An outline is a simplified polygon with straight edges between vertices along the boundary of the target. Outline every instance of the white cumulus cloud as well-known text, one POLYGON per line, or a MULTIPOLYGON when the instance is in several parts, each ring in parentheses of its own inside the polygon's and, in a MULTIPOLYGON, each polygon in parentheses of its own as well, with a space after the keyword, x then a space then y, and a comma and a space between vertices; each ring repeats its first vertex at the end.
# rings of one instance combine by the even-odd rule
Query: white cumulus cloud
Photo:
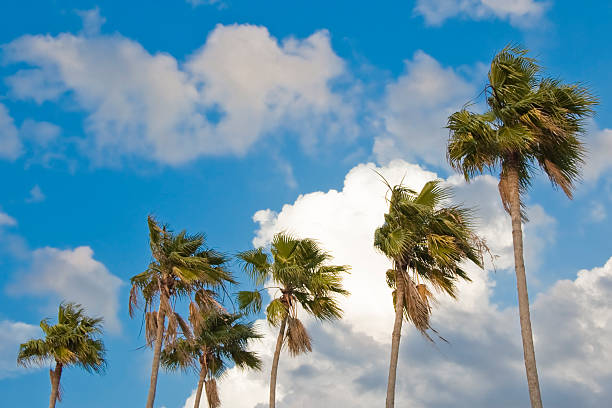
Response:
POLYGON ((19 277, 10 286, 10 293, 34 295, 49 297, 50 305, 49 311, 55 309, 59 301, 67 301, 79 303, 85 307, 89 315, 103 317, 105 330, 116 333, 120 331, 121 325, 118 317, 119 305, 119 289, 123 283, 119 278, 109 272, 106 266, 93 257, 93 250, 87 246, 82 246, 72 249, 61 249, 46 247, 34 250, 31 255, 32 261, 29 271, 19 277))
POLYGON ((404 158, 410 161, 418 160, 430 164, 439 166, 445 163, 445 149, 448 137, 448 131, 445 127, 449 115, 459 109, 467 102, 477 96, 476 87, 455 69, 443 66, 434 58, 422 51, 417 51, 411 60, 405 60, 405 72, 394 81, 387 85, 384 99, 377 112, 383 125, 383 135, 376 138, 373 150, 378 162, 385 163, 397 158, 404 158))
POLYGON ((344 62, 332 50, 328 31, 317 31, 305 39, 287 38, 280 42, 264 27, 249 25, 218 26, 211 32, 203 46, 182 62, 164 52, 152 54, 137 42, 118 35, 92 35, 101 23, 101 17, 94 11, 84 14, 87 34, 31 35, 22 36, 3 47, 4 59, 9 62, 29 64, 6 79, 13 97, 40 102, 66 97, 72 99, 78 108, 86 112, 85 127, 88 145, 85 151, 95 151, 98 159, 112 160, 125 155, 135 155, 169 164, 179 164, 204 155, 243 154, 258 140, 276 130, 283 129, 299 135, 306 148, 317 143, 318 135, 354 132, 352 108, 333 89, 333 81, 345 74, 344 62))
MULTIPOLYGON (((384 400, 393 314, 390 292, 384 281, 384 272, 391 264, 372 247, 374 229, 382 223, 382 216, 386 209, 385 187, 373 170, 381 172, 392 184, 401 181, 415 189, 437 175, 416 165, 397 160, 381 168, 369 163, 356 166, 347 175, 342 189, 301 195, 293 203, 284 205, 279 211, 261 210, 253 218, 260 226, 253 241, 255 246, 267 244, 275 232, 283 230, 315 238, 334 255, 334 263, 352 265, 352 273, 345 278, 345 285, 352 295, 341 302, 345 315, 341 322, 321 324, 305 317, 305 322, 313 338, 313 353, 294 358, 282 353, 279 371, 279 407, 334 406, 372 407, 380 405, 384 400)), ((417 407, 471 406, 476 407, 514 407, 528 404, 517 311, 516 307, 503 307, 494 302, 495 274, 471 267, 472 283, 460 283, 458 302, 441 296, 434 312, 433 324, 450 343, 431 346, 407 324, 402 337, 397 397, 402 404, 417 407)), ((601 407, 611 398, 612 370, 606 362, 612 352, 610 316, 612 312, 612 263, 611 259, 604 267, 580 271, 576 279, 560 281, 539 294, 532 292, 532 314, 538 360, 545 404, 557 407, 601 407)), ((454 175, 446 181, 454 187, 457 200, 478 208, 478 230, 487 240, 493 252, 501 256, 496 260, 497 274, 512 268, 512 247, 509 218, 500 207, 496 179, 483 175, 467 185, 454 175)), ((253 346, 265 360, 263 373, 241 372, 233 368, 220 385, 221 400, 234 407, 266 407, 269 371, 276 331, 260 321, 267 338, 253 346)), ((529 208, 530 220, 525 229, 528 272, 536 269, 557 223, 538 205, 529 208)))

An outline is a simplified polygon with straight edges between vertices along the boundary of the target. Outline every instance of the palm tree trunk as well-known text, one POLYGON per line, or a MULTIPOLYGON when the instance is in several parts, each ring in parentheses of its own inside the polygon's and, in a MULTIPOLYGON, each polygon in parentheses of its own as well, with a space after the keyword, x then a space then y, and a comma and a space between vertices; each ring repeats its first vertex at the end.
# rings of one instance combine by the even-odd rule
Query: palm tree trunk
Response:
POLYGON ((395 317, 394 326, 392 334, 391 354, 388 380, 388 384, 386 400, 386 408, 393 408, 394 406, 395 389, 396 381, 396 375, 399 353, 399 349, 403 319, 405 282, 401 270, 396 270, 396 288, 395 311, 395 317))
POLYGON ((151 372, 150 385, 146 406, 146 408, 153 408, 155 398, 157 381, 160 362, 161 351, 162 347, 165 324, 165 312, 163 308, 164 302, 160 301, 160 305, 157 317, 157 330, 155 339, 154 352, 151 372))
POLYGON ((49 404, 49 408, 55 408, 59 395, 59 388, 62 370, 63 365, 56 362, 55 370, 50 370, 51 388, 51 392, 49 404))
POLYGON ((206 375, 206 371, 205 367, 201 367, 199 379, 198 386, 196 393, 195 398, 194 408, 199 408, 205 380, 206 375))
POLYGON ((269 408, 275 408, 275 395, 277 376, 278 364, 283 342, 286 325, 287 321, 287 317, 285 317, 282 322, 280 328, 272 364, 271 371, 270 387, 269 408))
POLYGON ((532 408, 542 408, 542 404, 537 370, 530 317, 528 293, 523 255, 523 245, 522 226, 518 171, 515 167, 507 169, 507 179, 509 188, 510 210, 512 225, 512 230, 514 251, 515 269, 517 280, 517 285, 520 322, 526 372, 529 390, 529 394, 532 408))

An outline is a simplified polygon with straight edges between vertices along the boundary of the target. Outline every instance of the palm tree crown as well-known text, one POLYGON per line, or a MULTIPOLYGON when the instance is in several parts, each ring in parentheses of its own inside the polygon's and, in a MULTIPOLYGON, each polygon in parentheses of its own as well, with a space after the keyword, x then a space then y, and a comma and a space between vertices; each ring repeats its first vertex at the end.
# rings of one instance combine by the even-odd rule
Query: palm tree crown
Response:
MULTIPOLYGON (((297 308, 298 304, 308 313, 321 320, 340 319, 342 312, 334 295, 348 295, 347 291, 342 288, 342 272, 348 272, 349 266, 326 265, 331 258, 330 254, 321 249, 317 242, 311 239, 298 239, 284 233, 274 235, 271 247, 271 259, 263 248, 242 252, 237 256, 244 262, 244 269, 259 286, 267 282, 280 292, 272 300, 266 309, 267 320, 276 327, 287 317, 289 321, 288 344, 290 352, 297 354, 310 349, 310 343, 308 339, 301 345, 294 342, 291 333, 292 325, 301 325, 297 319, 297 308)), ((240 308, 259 313, 262 303, 261 290, 243 291, 239 293, 240 308)))
POLYGON ((94 318, 87 316, 81 305, 74 303, 60 303, 56 325, 50 325, 50 319, 43 319, 39 324, 46 338, 43 339, 32 339, 20 345, 17 361, 21 366, 42 365, 51 362, 55 363, 55 369, 50 370, 50 375, 52 388, 49 407, 55 407, 56 400, 61 400, 60 391, 60 381, 63 367, 72 366, 77 366, 89 372, 102 373, 106 366, 104 342, 99 338, 102 334, 102 318, 94 318))
POLYGON ((348 295, 348 291, 342 288, 342 273, 348 272, 349 266, 327 265, 332 256, 324 251, 313 239, 297 239, 285 233, 278 233, 273 237, 269 255, 262 247, 241 253, 237 257, 243 262, 245 272, 250 275, 259 287, 269 282, 272 287, 251 291, 243 291, 239 293, 239 303, 242 310, 256 312, 261 311, 262 301, 261 291, 268 289, 275 289, 277 293, 267 307, 266 312, 268 322, 274 326, 280 326, 271 371, 269 408, 275 408, 275 392, 278 363, 282 346, 285 342, 291 355, 295 355, 312 351, 310 336, 297 316, 299 306, 309 314, 320 320, 332 320, 341 318, 342 311, 338 304, 337 295, 348 295))
POLYGON ((129 312, 132 317, 135 308, 140 306, 139 295, 144 299, 144 305, 147 341, 150 345, 155 339, 156 319, 157 315, 156 306, 169 320, 165 338, 170 340, 176 337, 178 328, 188 332, 188 325, 174 309, 170 300, 180 298, 188 299, 194 296, 198 302, 192 302, 191 307, 217 305, 214 292, 210 288, 217 288, 226 283, 234 283, 232 276, 226 268, 227 258, 214 250, 205 247, 206 240, 202 234, 188 235, 185 230, 177 233, 168 230, 167 226, 158 224, 150 215, 148 221, 151 251, 153 260, 145 271, 131 278, 132 287, 129 302, 129 312))
MULTIPOLYGON (((261 361, 256 353, 248 350, 248 344, 251 340, 263 338, 253 327, 252 323, 241 323, 242 314, 232 314, 213 310, 206 312, 201 312, 201 318, 192 321, 192 328, 193 336, 181 338, 167 345, 161 356, 161 363, 167 370, 187 370, 192 368, 199 373, 205 387, 210 408, 216 408, 220 403, 217 391, 216 382, 232 364, 244 369, 261 369, 261 361)), ((199 384, 198 393, 196 401, 200 399, 203 384, 199 384)))
POLYGON ((448 122, 451 135, 447 152, 450 165, 462 172, 467 180, 486 171, 500 171, 500 190, 505 208, 509 208, 507 177, 509 168, 515 168, 518 174, 520 192, 524 193, 530 185, 536 169, 540 168, 546 173, 553 185, 561 188, 570 199, 584 160, 585 149, 580 137, 584 130, 585 119, 593 113, 592 107, 598 102, 588 89, 578 84, 563 84, 560 80, 540 76, 541 69, 534 59, 527 57, 527 50, 516 46, 508 46, 495 56, 491 64, 486 88, 488 111, 482 114, 474 113, 464 109, 451 115, 448 122))
POLYGON ((389 211, 385 216, 385 223, 375 231, 374 246, 394 262, 394 268, 387 271, 387 283, 395 290, 398 276, 402 275, 407 286, 404 295, 404 315, 424 335, 430 340, 426 330, 431 329, 429 321, 431 311, 430 304, 433 299, 433 294, 427 286, 446 293, 454 298, 456 294, 456 282, 460 279, 470 281, 467 273, 463 268, 463 260, 469 260, 481 268, 484 243, 473 231, 471 223, 472 217, 471 210, 457 205, 443 206, 452 196, 451 191, 441 185, 439 180, 427 182, 419 193, 400 185, 392 188, 389 203, 389 211))

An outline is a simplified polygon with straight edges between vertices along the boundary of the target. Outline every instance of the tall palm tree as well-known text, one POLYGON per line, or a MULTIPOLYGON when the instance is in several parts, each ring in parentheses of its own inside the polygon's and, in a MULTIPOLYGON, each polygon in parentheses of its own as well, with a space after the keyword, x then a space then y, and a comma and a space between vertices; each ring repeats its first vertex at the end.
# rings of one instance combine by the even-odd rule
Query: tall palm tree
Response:
POLYGON ((187 370, 192 368, 199 374, 199 379, 195 399, 194 408, 199 408, 203 389, 205 389, 209 407, 216 408, 220 406, 220 402, 217 390, 217 381, 230 365, 234 364, 244 369, 261 369, 261 361, 257 354, 247 349, 249 341, 263 337, 255 331, 251 323, 243 323, 239 321, 243 315, 212 310, 200 313, 199 319, 191 319, 193 336, 181 338, 167 345, 161 355, 161 365, 168 370, 187 370))
POLYGON ((332 320, 341 318, 342 312, 337 302, 336 295, 349 295, 342 287, 342 273, 348 272, 349 266, 326 265, 332 256, 322 249, 317 242, 311 239, 298 239, 284 233, 274 235, 270 250, 271 258, 263 248, 242 252, 237 256, 243 263, 244 269, 261 288, 254 291, 243 291, 238 294, 240 308, 247 311, 260 312, 262 304, 261 290, 276 289, 277 293, 267 307, 266 312, 268 322, 276 327, 280 326, 271 369, 269 407, 274 408, 278 364, 282 347, 285 341, 291 356, 312 351, 310 337, 297 315, 299 305, 308 313, 320 320, 332 320), (263 287, 267 283, 273 286, 263 287))
MULTIPOLYGON (((200 305, 215 305, 214 291, 226 283, 234 283, 230 273, 225 269, 226 259, 223 255, 205 247, 205 237, 201 234, 189 235, 184 231, 177 233, 172 232, 164 225, 159 225, 153 217, 149 216, 148 221, 150 246, 153 259, 145 271, 131 278, 132 287, 129 302, 129 313, 133 318, 135 308, 139 306, 139 294, 144 300, 145 333, 148 345, 153 347, 154 351, 149 390, 146 408, 153 408, 162 347, 164 342, 173 342, 179 330, 189 335, 189 326, 175 310, 174 305, 178 298, 188 299, 194 296, 200 305)), ((194 308, 193 301, 190 308, 194 308)))
POLYGON ((572 198, 575 182, 579 179, 585 151, 581 138, 586 120, 593 112, 592 107, 598 102, 588 89, 578 84, 563 84, 560 80, 541 76, 541 69, 535 60, 527 56, 528 51, 518 46, 507 46, 493 58, 488 75, 488 83, 485 89, 488 111, 482 114, 474 113, 464 109, 451 115, 448 121, 450 132, 447 154, 451 166, 463 174, 467 181, 484 172, 499 172, 499 191, 503 205, 511 217, 515 267, 517 282, 520 322, 525 364, 532 408, 542 407, 530 318, 528 295, 523 255, 522 221, 526 221, 522 197, 529 188, 538 168, 542 169, 555 187, 560 187, 568 197, 572 198))
POLYGON ((50 369, 51 391, 49 403, 50 408, 55 407, 57 400, 61 401, 60 388, 60 382, 63 369, 73 365, 78 366, 87 371, 99 373, 103 372, 106 366, 104 342, 99 338, 102 334, 102 318, 93 318, 86 316, 84 309, 79 304, 71 303, 61 303, 59 307, 57 324, 50 326, 50 318, 44 319, 39 324, 46 338, 43 339, 32 339, 20 345, 17 361, 22 366, 41 365, 51 362, 55 362, 55 369, 50 369))
POLYGON ((434 341, 427 331, 432 330, 430 323, 431 304, 434 299, 433 289, 446 293, 454 298, 456 294, 456 282, 460 279, 470 281, 462 263, 469 260, 481 267, 484 243, 473 232, 471 224, 471 211, 460 206, 444 204, 452 197, 450 190, 441 186, 440 181, 435 180, 427 183, 419 193, 400 185, 390 188, 389 210, 385 217, 385 223, 375 231, 374 246, 393 262, 393 269, 387 270, 387 282, 394 291, 395 318, 392 336, 392 343, 386 402, 386 408, 394 407, 396 376, 402 325, 404 318, 411 322, 428 340, 434 341))

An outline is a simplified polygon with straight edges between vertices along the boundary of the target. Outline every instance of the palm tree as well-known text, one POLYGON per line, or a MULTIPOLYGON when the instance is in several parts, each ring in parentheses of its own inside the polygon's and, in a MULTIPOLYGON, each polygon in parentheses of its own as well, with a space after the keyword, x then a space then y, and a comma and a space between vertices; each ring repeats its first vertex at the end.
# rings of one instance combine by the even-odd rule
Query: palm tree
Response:
POLYGON ((323 250, 316 241, 309 239, 297 239, 285 233, 278 233, 273 238, 270 250, 271 258, 263 248, 242 252, 237 256, 244 263, 244 269, 261 288, 254 291, 242 291, 238 294, 240 309, 252 312, 260 312, 262 304, 261 290, 276 289, 277 293, 267 307, 266 312, 268 322, 275 327, 280 326, 271 369, 269 408, 274 408, 278 364, 282 347, 285 341, 292 356, 312 351, 310 336, 297 316, 299 305, 308 313, 320 320, 332 320, 341 318, 342 312, 336 300, 336 295, 348 295, 347 291, 342 288, 341 274, 349 270, 348 266, 326 265, 332 256, 323 250), (262 287, 269 282, 272 287, 262 287))
POLYGON ((402 325, 404 317, 411 322, 428 340, 433 341, 427 331, 433 330, 430 324, 431 306, 434 296, 430 288, 446 293, 454 298, 456 294, 456 283, 459 279, 470 280, 462 265, 464 261, 469 260, 481 267, 484 244, 472 231, 470 210, 459 206, 443 206, 452 196, 450 190, 441 186, 440 181, 435 180, 427 183, 419 193, 400 185, 390 188, 389 210, 385 217, 385 223, 375 231, 374 245, 393 262, 393 269, 387 270, 387 282, 394 291, 395 317, 393 332, 386 404, 387 408, 394 407, 396 375, 402 325))
MULTIPOLYGON (((225 269, 226 259, 223 255, 205 247, 205 238, 202 234, 189 235, 184 231, 177 233, 168 230, 167 226, 158 224, 153 217, 149 216, 148 221, 150 245, 153 259, 145 271, 131 278, 132 287, 129 302, 129 313, 132 318, 134 314, 134 308, 139 307, 139 294, 144 300, 145 333, 148 345, 153 347, 154 353, 151 372, 150 385, 146 407, 153 408, 162 347, 164 342, 170 343, 176 339, 179 329, 185 334, 189 334, 189 326, 173 308, 177 299, 188 299, 194 296, 199 305, 216 305, 214 298, 215 293, 212 289, 217 289, 227 283, 234 283, 230 273, 225 269), (169 321, 166 327, 166 317, 169 321)), ((189 309, 196 307, 193 301, 189 309)))
POLYGON ((21 366, 43 365, 49 362, 55 362, 55 369, 50 369, 51 391, 49 403, 50 408, 55 407, 57 400, 61 401, 60 388, 60 381, 62 372, 65 367, 76 365, 89 372, 102 373, 106 367, 104 342, 98 337, 102 335, 102 318, 92 318, 85 315, 85 311, 79 304, 71 303, 60 303, 58 317, 58 323, 50 326, 50 318, 44 319, 39 324, 46 338, 43 339, 32 339, 20 345, 17 361, 21 366))
POLYGON ((255 331, 251 323, 239 323, 242 315, 214 311, 200 312, 199 319, 192 319, 193 336, 178 339, 172 343, 168 344, 161 355, 161 363, 164 368, 172 370, 193 368, 199 375, 198 387, 196 392, 194 408, 199 408, 203 389, 205 389, 209 407, 216 408, 220 406, 216 380, 220 378, 229 365, 233 364, 244 369, 261 369, 261 361, 257 354, 247 349, 249 341, 263 337, 255 331))
POLYGON ((482 114, 474 113, 464 109, 451 115, 448 121, 450 132, 447 156, 452 167, 463 174, 467 181, 484 172, 499 172, 499 191, 503 205, 511 217, 515 267, 517 282, 521 331, 531 406, 535 408, 542 407, 532 334, 523 253, 522 221, 526 221, 522 197, 529 188, 538 168, 542 169, 555 187, 560 187, 568 197, 572 198, 575 182, 579 179, 585 151, 581 138, 586 120, 593 112, 592 107, 598 102, 588 89, 578 84, 564 84, 558 79, 540 76, 541 68, 534 59, 527 57, 528 51, 518 46, 507 46, 493 58, 488 76, 488 83, 485 89, 488 111, 482 114))

